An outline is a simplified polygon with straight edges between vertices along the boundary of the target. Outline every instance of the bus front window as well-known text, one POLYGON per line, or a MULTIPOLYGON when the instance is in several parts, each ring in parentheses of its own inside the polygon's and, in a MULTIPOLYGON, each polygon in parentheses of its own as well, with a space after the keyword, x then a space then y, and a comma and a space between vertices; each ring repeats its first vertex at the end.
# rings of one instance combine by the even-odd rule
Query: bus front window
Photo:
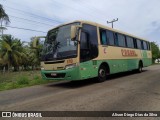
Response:
POLYGON ((77 56, 77 41, 71 41, 70 33, 71 31, 71 25, 77 24, 79 23, 74 23, 72 24, 67 25, 63 26, 62 26, 58 28, 53 29, 48 32, 47 37, 45 41, 44 46, 42 52, 42 61, 48 61, 64 59, 68 58, 72 58, 77 56))

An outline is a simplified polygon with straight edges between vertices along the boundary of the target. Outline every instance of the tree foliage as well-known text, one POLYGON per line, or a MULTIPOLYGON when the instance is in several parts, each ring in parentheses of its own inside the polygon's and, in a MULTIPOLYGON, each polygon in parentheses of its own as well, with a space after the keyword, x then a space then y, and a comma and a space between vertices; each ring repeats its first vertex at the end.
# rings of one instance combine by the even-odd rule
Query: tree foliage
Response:
POLYGON ((3 35, 3 30, 4 30, 8 28, 2 26, 2 25, 4 22, 6 26, 10 21, 9 17, 6 13, 2 5, 0 3, 0 30, 2 33, 3 35))
POLYGON ((3 61, 3 64, 7 64, 9 69, 11 66, 15 66, 14 67, 16 71, 17 67, 21 65, 24 58, 25 60, 26 56, 27 55, 25 55, 23 50, 23 46, 20 40, 13 37, 14 36, 9 35, 5 35, 1 38, 1 42, 0 57, 3 61))
POLYGON ((40 56, 42 45, 40 42, 38 43, 39 45, 38 49, 32 49, 33 38, 31 38, 31 41, 29 45, 24 45, 24 42, 21 42, 21 40, 13 37, 12 35, 3 35, 3 30, 6 29, 3 25, 2 27, 3 24, 7 25, 10 21, 9 17, 6 13, 2 5, 0 3, 0 30, 2 33, 2 35, 0 39, 0 68, 1 70, 5 68, 6 69, 12 68, 13 67, 15 71, 19 70, 19 66, 20 67, 23 69, 29 69, 30 65, 33 68, 40 65, 40 56))
POLYGON ((33 70, 34 67, 38 67, 40 64, 40 55, 42 47, 42 44, 39 43, 39 45, 38 49, 32 49, 32 43, 33 39, 31 39, 31 41, 29 45, 24 45, 24 42, 20 42, 22 41, 10 35, 4 35, 0 40, 0 65, 2 66, 6 66, 6 69, 13 67, 14 67, 14 71, 20 70, 19 69, 20 65, 23 69, 28 70, 31 65, 33 70))
POLYGON ((152 54, 153 61, 158 58, 160 58, 160 50, 158 46, 155 42, 151 42, 152 54))

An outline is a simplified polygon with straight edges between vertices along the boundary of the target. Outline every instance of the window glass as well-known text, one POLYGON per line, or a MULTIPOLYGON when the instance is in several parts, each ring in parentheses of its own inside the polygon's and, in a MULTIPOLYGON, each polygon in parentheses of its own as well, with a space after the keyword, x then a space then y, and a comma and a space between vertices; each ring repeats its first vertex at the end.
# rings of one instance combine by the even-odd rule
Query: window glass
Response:
POLYGON ((104 30, 100 29, 100 36, 101 44, 103 45, 107 45, 107 37, 106 30, 104 30))
POLYGON ((134 45, 133 38, 132 38, 128 36, 126 37, 127 41, 127 47, 132 48, 134 48, 134 45))
POLYGON ((143 51, 144 49, 144 45, 142 39, 141 41, 141 47, 143 51))
POLYGON ((125 36, 121 34, 118 33, 118 40, 119 46, 125 47, 126 46, 125 43, 125 36))
POLYGON ((138 48, 137 45, 137 39, 133 38, 134 46, 134 48, 138 48))
POLYGON ((107 39, 109 43, 109 45, 114 45, 114 35, 112 31, 108 31, 107 29, 107 39))
POLYGON ((81 39, 80 43, 81 45, 81 49, 88 49, 89 47, 87 41, 87 34, 85 32, 81 32, 81 39))
POLYGON ((147 45, 146 41, 143 41, 144 49, 145 50, 147 50, 147 45))
MULTIPOLYGON (((81 45, 80 43, 80 61, 82 62, 90 60, 96 58, 98 55, 98 44, 97 31, 97 27, 95 26, 90 25, 86 24, 83 24, 83 26, 81 34, 81 41, 83 37, 85 41, 85 44, 86 42, 87 46, 86 45, 81 45), (83 49, 86 48, 88 49, 83 49), (84 34, 85 32, 85 36, 84 34)), ((83 42, 81 43, 83 44, 83 42)))
POLYGON ((118 36, 117 33, 114 33, 114 38, 116 47, 117 46, 119 46, 118 40, 118 36))
POLYGON ((137 45, 138 49, 141 49, 141 42, 138 38, 137 40, 137 45))

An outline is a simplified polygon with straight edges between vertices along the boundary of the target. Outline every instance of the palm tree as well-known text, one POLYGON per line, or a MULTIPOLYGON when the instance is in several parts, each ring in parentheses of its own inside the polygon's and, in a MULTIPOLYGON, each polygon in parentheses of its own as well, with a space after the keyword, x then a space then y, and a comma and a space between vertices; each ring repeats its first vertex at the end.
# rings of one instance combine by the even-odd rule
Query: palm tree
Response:
POLYGON ((24 59, 26 58, 26 54, 25 56, 23 49, 23 46, 20 40, 18 39, 13 38, 11 35, 5 35, 4 37, 3 35, 1 42, 0 57, 3 61, 5 61, 6 66, 7 64, 7 68, 10 68, 10 66, 14 66, 14 70, 18 70, 16 69, 20 66, 18 65, 21 65, 23 60, 24 59))
POLYGON ((9 17, 6 13, 2 5, 0 3, 0 26, 1 24, 0 29, 1 31, 3 36, 3 30, 6 29, 6 28, 2 26, 4 21, 5 25, 6 25, 10 22, 9 17))
MULTIPOLYGON (((35 67, 40 66, 40 58, 42 51, 43 44, 44 43, 40 42, 40 38, 37 38, 37 49, 31 49, 32 53, 31 52, 30 56, 32 59, 32 70, 34 67, 35 65, 35 67)), ((30 44, 30 48, 34 47, 33 46, 33 41, 35 38, 36 37, 32 37, 31 40, 30 44)))

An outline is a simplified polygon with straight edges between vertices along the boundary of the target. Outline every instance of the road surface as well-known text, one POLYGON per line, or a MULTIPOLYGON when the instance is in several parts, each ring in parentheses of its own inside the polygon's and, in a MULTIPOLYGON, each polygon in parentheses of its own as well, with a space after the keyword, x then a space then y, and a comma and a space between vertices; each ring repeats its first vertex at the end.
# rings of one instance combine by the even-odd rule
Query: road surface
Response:
MULTIPOLYGON (((45 85, 41 85, 18 89, 13 90, 9 90, 0 92, 0 111, 160 111, 160 65, 154 65, 143 69, 145 70, 142 73, 138 74, 134 72, 129 72, 118 74, 113 75, 106 81, 102 83, 95 83, 92 79, 90 80, 75 82, 69 82, 63 81, 49 84, 45 85)), ((160 118, 153 118, 159 120, 160 118)), ((147 118, 149 120, 152 118, 147 118)))

